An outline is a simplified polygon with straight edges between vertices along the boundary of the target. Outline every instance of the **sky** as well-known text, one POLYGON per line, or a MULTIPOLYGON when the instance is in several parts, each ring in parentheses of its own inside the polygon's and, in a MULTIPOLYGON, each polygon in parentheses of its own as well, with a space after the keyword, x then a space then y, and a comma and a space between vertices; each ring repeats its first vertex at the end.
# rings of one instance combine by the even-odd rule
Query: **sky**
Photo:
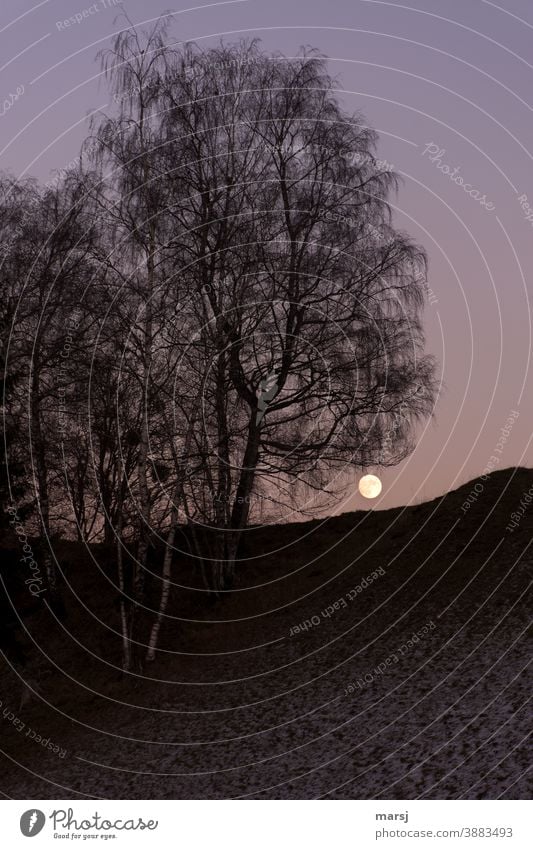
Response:
MULTIPOLYGON (((202 4, 102 0, 91 4, 80 0, 2 0, 0 15, 0 167, 18 176, 32 175, 45 182, 76 158, 91 113, 112 108, 95 54, 110 46, 112 35, 123 28, 121 9, 137 24, 148 24, 164 12, 174 12, 170 36, 177 42, 192 40, 206 48, 222 40, 259 37, 265 50, 295 56, 302 45, 311 45, 328 57, 340 99, 349 112, 361 112, 380 137, 379 154, 402 178, 399 192, 392 200, 396 225, 425 247, 429 257, 429 297, 425 312, 427 349, 438 361, 441 386, 433 417, 420 432, 414 453, 395 469, 376 470, 383 481, 382 495, 372 504, 378 509, 429 500, 490 470, 518 465, 532 467, 533 380, 530 368, 533 235, 533 6, 528 0, 508 0, 499 4, 482 0, 432 0, 402 3, 377 0, 245 0, 202 4)), ((353 486, 337 511, 368 508, 353 486)))

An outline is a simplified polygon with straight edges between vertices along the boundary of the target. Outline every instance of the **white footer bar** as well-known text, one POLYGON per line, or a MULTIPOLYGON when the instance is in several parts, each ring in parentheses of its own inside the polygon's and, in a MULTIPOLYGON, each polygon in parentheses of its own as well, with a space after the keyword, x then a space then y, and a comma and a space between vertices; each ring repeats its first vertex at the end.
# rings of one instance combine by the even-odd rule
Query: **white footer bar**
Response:
POLYGON ((7 800, 0 803, 1 844, 6 847, 80 845, 130 847, 179 847, 183 849, 342 849, 365 849, 369 847, 405 847, 412 849, 457 847, 495 849, 530 849, 533 844, 531 828, 532 804, 526 801, 373 801, 231 801, 116 800, 94 801, 7 800))

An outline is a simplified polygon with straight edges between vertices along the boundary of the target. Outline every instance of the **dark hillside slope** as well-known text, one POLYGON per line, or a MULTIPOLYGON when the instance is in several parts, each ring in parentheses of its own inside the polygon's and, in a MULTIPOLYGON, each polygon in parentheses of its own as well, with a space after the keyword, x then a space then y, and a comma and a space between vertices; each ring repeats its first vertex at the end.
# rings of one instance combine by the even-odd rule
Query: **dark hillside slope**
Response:
MULTIPOLYGON (((101 549, 64 542, 56 550, 65 575, 65 616, 58 618, 42 604, 25 616, 26 633, 17 635, 28 662, 5 665, 0 678, 0 697, 9 718, 2 718, 3 793, 14 798, 214 798, 247 796, 259 798, 416 798, 522 798, 532 790, 526 786, 528 715, 528 589, 532 571, 533 505, 523 511, 516 529, 505 529, 533 484, 533 471, 521 468, 497 472, 432 501, 411 508, 350 513, 326 520, 249 529, 245 537, 235 590, 213 601, 201 588, 198 570, 185 552, 175 558, 171 599, 156 661, 145 667, 143 676, 121 676, 118 598, 113 558, 101 549), (31 677, 40 693, 20 709, 20 675, 31 677), (53 753, 25 731, 28 727, 66 752, 53 753), (20 731, 9 711, 26 724, 20 731)), ((160 557, 155 550, 147 604, 158 605, 160 557)), ((24 607, 22 587, 14 605, 24 607)), ((154 618, 147 610, 146 629, 154 618)))

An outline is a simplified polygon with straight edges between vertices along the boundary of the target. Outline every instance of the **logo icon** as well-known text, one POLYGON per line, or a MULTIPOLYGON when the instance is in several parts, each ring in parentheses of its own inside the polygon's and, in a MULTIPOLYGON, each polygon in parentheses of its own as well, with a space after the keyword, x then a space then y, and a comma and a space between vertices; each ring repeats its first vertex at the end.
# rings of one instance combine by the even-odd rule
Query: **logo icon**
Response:
POLYGON ((20 828, 23 835, 27 837, 32 837, 37 835, 41 831, 45 824, 46 818, 44 813, 37 809, 31 809, 22 814, 20 821, 20 828))

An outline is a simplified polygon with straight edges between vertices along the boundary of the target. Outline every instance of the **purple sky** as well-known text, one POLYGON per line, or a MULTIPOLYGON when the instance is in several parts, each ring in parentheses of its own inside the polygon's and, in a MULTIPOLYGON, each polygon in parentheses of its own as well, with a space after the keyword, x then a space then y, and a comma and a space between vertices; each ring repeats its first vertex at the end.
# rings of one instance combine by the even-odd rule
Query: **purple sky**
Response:
MULTIPOLYGON (((247 0, 198 6, 127 0, 122 5, 137 24, 171 9, 177 13, 171 29, 176 41, 195 40, 206 47, 218 40, 258 36, 266 49, 294 55, 302 44, 314 45, 330 58, 331 72, 339 77, 339 94, 349 111, 361 110, 381 137, 380 154, 402 175, 404 183, 396 200, 396 224, 424 245, 429 253, 431 300, 426 309, 427 347, 441 363, 444 387, 434 413, 409 461, 383 473, 383 494, 374 506, 385 507, 428 499, 481 474, 495 456, 501 468, 513 465, 533 466, 532 433, 532 378, 530 374, 533 219, 533 5, 527 0, 512 0, 498 4, 481 0, 419 0, 411 5, 373 0, 247 0), (480 194, 483 204, 445 174, 446 166, 480 194), (519 413, 500 452, 494 453, 512 410, 519 413), (445 150, 431 162, 431 151, 445 150), (528 201, 532 220, 526 221, 528 201)), ((116 20, 121 5, 107 0, 90 3, 74 0, 3 0, 0 13, 1 61, 0 103, 25 87, 10 108, 0 107, 1 166, 17 175, 30 174, 45 180, 75 157, 86 130, 85 115, 110 101, 94 56, 121 26, 116 20), (86 17, 67 28, 60 22, 85 10, 86 17)), ((369 507, 356 493, 338 509, 369 507)))

